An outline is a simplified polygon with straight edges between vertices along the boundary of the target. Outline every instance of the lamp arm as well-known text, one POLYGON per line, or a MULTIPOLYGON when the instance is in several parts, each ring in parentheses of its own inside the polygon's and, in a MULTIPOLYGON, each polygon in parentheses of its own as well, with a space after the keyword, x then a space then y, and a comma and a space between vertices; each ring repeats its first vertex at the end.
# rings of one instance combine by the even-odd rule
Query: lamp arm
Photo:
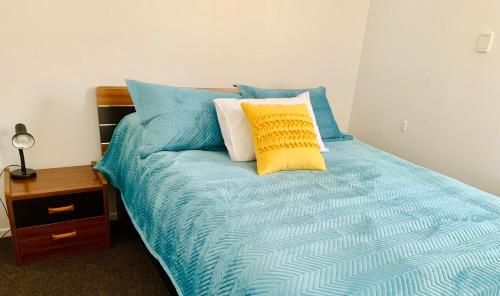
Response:
POLYGON ((25 175, 27 174, 27 170, 26 170, 24 154, 22 149, 17 149, 19 150, 21 165, 21 170, 24 176, 25 175))

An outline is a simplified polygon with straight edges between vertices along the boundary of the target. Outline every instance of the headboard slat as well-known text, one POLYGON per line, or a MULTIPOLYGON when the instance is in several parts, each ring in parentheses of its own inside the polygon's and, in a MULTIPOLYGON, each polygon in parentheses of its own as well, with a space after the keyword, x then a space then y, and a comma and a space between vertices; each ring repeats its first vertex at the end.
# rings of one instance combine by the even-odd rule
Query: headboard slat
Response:
MULTIPOLYGON (((120 120, 127 115, 135 111, 135 107, 126 86, 99 86, 96 90, 96 98, 98 110, 98 119, 99 123, 101 150, 103 156, 106 151, 113 132, 120 120)), ((199 88, 211 91, 220 92, 239 94, 238 88, 199 88)))
POLYGON ((120 105, 115 106, 111 105, 106 106, 98 106, 98 115, 99 125, 102 126, 105 124, 116 124, 125 116, 131 113, 136 112, 134 106, 120 105))

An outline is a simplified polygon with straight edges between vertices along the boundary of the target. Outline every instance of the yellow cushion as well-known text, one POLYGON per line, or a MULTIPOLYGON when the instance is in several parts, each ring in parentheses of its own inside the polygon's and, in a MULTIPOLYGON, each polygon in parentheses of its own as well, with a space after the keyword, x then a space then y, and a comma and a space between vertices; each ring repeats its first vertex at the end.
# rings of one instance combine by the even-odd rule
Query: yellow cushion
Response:
POLYGON ((257 161, 257 173, 261 175, 284 170, 298 170, 302 169, 321 170, 325 170, 326 168, 315 133, 313 123, 306 104, 286 105, 258 105, 242 102, 241 106, 249 122, 252 129, 252 133, 253 143, 257 161))

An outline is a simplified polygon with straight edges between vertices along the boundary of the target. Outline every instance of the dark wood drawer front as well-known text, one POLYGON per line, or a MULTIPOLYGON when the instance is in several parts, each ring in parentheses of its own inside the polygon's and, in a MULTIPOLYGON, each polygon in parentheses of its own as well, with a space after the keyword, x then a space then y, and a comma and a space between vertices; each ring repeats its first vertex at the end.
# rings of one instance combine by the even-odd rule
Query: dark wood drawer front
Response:
POLYGON ((16 227, 26 227, 46 224, 98 216, 102 216, 104 212, 103 195, 102 191, 94 191, 92 192, 87 192, 43 198, 38 198, 13 201, 13 207, 15 218, 16 227))
POLYGON ((54 253, 68 252, 77 247, 98 243, 106 243, 106 235, 105 220, 102 216, 97 218, 91 218, 74 221, 63 222, 59 223, 41 226, 23 228, 18 230, 20 251, 23 256, 29 255, 30 256, 54 253))

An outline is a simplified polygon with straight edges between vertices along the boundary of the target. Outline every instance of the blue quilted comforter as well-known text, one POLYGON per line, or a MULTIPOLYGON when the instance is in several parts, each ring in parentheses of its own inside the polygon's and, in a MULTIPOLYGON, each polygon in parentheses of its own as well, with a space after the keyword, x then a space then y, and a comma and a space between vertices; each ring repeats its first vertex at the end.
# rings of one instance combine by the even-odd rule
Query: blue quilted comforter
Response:
POLYGON ((121 192, 124 203, 136 227, 150 251, 161 262, 180 294, 186 295, 500 295, 500 202, 498 198, 444 176, 402 160, 356 140, 326 143, 331 152, 324 153, 329 171, 296 171, 257 176, 254 162, 242 163, 231 162, 225 151, 207 151, 159 152, 141 159, 138 152, 142 131, 135 114, 126 117, 116 129, 108 152, 97 166, 121 192))

